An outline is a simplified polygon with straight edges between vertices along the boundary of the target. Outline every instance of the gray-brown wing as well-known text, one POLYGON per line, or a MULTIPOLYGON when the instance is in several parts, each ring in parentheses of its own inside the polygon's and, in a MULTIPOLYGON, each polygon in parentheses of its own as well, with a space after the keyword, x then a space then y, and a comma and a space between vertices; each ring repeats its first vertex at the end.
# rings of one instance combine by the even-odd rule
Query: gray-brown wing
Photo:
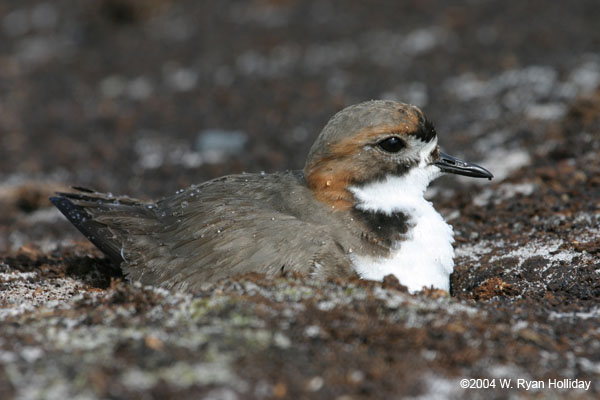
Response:
POLYGON ((60 193, 51 200, 80 231, 101 250, 119 264, 130 279, 144 283, 168 287, 195 288, 205 283, 230 276, 251 272, 275 275, 283 272, 314 273, 319 277, 352 275, 349 261, 326 227, 301 220, 277 208, 281 200, 275 190, 250 198, 241 194, 231 194, 231 186, 221 181, 214 181, 156 203, 124 197, 117 197, 86 190, 75 193, 60 193))
POLYGON ((195 199, 187 193, 159 202, 156 209, 157 217, 162 226, 161 231, 146 235, 136 235, 129 238, 125 244, 125 255, 124 270, 132 279, 151 284, 160 284, 167 287, 190 288, 199 287, 205 283, 231 276, 251 272, 263 273, 272 276, 285 272, 295 272, 303 274, 314 272, 318 275, 342 276, 349 274, 349 262, 344 253, 324 227, 302 221, 293 216, 272 208, 272 199, 247 199, 242 196, 232 197, 213 189, 207 194, 198 193, 195 199), (326 269, 318 268, 327 265, 326 269))

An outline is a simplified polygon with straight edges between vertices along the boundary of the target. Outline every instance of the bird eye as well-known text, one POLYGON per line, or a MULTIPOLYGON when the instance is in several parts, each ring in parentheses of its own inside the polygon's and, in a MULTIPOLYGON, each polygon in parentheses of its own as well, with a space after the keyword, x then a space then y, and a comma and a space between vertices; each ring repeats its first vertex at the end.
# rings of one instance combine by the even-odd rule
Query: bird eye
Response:
POLYGON ((397 153, 405 147, 405 143, 400 138, 396 137, 390 137, 386 139, 379 142, 378 145, 379 147, 387 152, 393 153, 397 153))

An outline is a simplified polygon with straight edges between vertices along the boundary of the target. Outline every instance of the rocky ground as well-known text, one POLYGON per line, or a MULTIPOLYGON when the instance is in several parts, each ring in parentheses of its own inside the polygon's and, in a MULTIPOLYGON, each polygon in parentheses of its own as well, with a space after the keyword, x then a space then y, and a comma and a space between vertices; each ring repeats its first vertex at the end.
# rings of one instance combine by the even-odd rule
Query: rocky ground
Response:
POLYGON ((600 68, 600 7, 595 1, 506 3, 499 1, 356 2, 340 1, 177 1, 107 0, 97 2, 6 0, 0 8, 0 398, 204 398, 208 399, 283 398, 363 399, 370 398, 599 398, 600 390, 600 68), (410 295, 396 280, 316 282, 293 276, 272 280, 253 275, 222 281, 199 293, 178 293, 129 283, 48 204, 48 195, 74 184, 139 197, 158 197, 187 185, 227 173, 298 168, 323 123, 341 107, 371 98, 392 98, 420 105, 436 124, 442 146, 448 153, 480 163, 496 174, 492 183, 450 178, 435 183, 428 195, 456 231, 456 264, 450 296, 437 290, 410 295), (548 387, 553 380, 590 384, 587 389, 548 387), (496 388, 460 388, 464 378, 496 388), (501 379, 510 379, 510 389, 501 388, 501 379))

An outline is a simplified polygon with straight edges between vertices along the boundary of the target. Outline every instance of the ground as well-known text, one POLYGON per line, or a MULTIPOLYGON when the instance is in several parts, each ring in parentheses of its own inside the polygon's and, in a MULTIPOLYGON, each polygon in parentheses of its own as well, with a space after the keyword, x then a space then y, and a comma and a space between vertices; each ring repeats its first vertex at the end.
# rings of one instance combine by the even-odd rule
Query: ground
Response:
POLYGON ((510 3, 498 1, 357 2, 341 1, 176 1, 106 0, 97 2, 9 0, 0 5, 0 383, 0 398, 205 398, 209 399, 286 398, 360 399, 373 398, 596 398, 600 395, 600 119, 600 32, 597 28, 600 8, 596 1, 510 3), (310 145, 328 118, 343 106, 374 98, 396 99, 420 105, 436 126, 443 151, 484 165, 496 175, 491 183, 448 177, 435 182, 427 195, 454 228, 456 254, 450 294, 431 290, 411 295, 391 276, 383 282, 337 280, 320 282, 294 275, 271 280, 252 274, 218 283, 198 293, 177 292, 132 284, 71 226, 46 200, 55 191, 75 185, 151 199, 221 174, 301 168, 310 145), (488 388, 461 388, 461 379, 473 379, 470 383, 488 388))

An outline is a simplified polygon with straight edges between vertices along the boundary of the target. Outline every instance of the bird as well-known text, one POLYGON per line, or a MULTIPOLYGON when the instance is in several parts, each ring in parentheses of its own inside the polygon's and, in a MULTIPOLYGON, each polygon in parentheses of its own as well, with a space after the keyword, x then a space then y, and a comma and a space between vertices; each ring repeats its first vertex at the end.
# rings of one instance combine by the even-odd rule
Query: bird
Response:
POLYGON ((74 187, 74 191, 58 193, 49 199, 82 234, 121 268, 126 278, 143 284, 188 291, 198 290, 215 281, 254 272, 270 278, 288 274, 304 275, 316 279, 357 277, 368 280, 381 280, 391 273, 412 293, 428 288, 450 291, 450 276, 454 268, 453 229, 423 196, 430 182, 446 173, 491 179, 493 174, 481 166, 452 157, 440 151, 435 127, 417 106, 389 100, 372 100, 345 107, 331 118, 313 143, 303 169, 272 173, 245 173, 221 177, 194 185, 156 201, 147 201, 74 187))

